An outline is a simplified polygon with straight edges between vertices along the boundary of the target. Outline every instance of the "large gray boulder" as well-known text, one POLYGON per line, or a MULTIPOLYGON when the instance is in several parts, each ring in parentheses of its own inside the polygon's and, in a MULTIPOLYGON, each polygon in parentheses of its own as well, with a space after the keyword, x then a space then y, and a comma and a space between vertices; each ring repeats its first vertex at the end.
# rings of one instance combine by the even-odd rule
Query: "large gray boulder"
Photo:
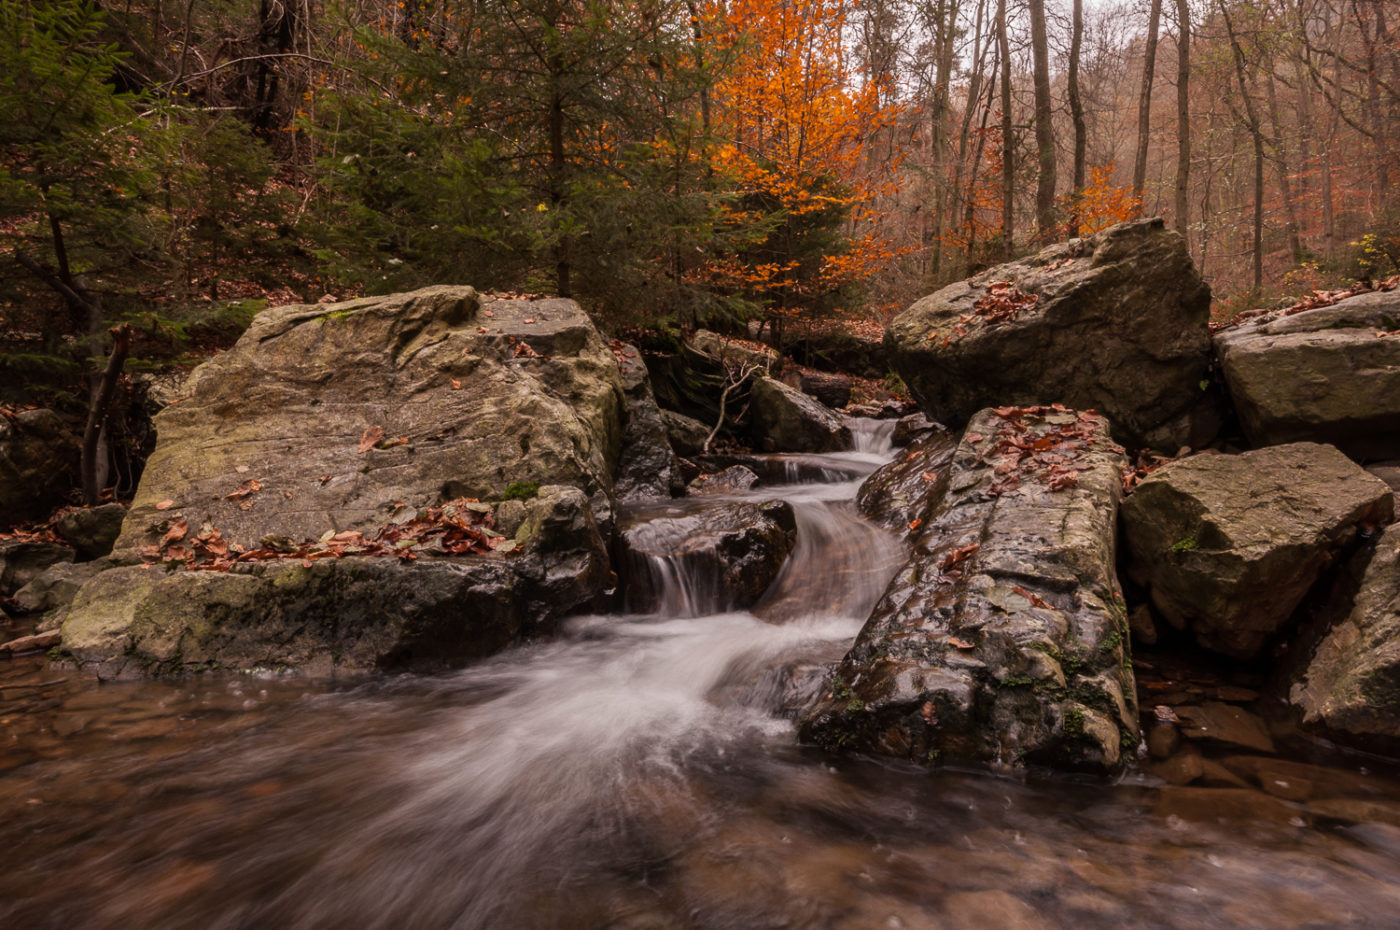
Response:
POLYGON ((1301 714, 1304 726, 1345 742, 1358 744, 1363 748, 1393 753, 1400 747, 1400 528, 1387 527, 1372 546, 1358 553, 1350 567, 1357 581, 1349 591, 1350 601, 1317 646, 1289 692, 1289 700, 1301 714))
POLYGON ((777 576, 796 541, 795 515, 790 504, 782 501, 756 502, 726 501, 640 512, 619 527, 618 544, 626 607, 639 612, 663 611, 675 614, 696 615, 754 606, 777 576))
POLYGON ((483 559, 428 552, 416 563, 381 556, 330 570, 313 558, 315 591, 326 591, 333 606, 362 600, 376 609, 356 624, 311 623, 282 654, 261 648, 312 596, 278 600, 263 589, 296 579, 277 566, 237 562, 230 571, 135 569, 162 579, 157 596, 136 585, 128 596, 105 572, 83 587, 63 625, 64 647, 81 665, 166 672, 205 665, 326 668, 320 648, 336 668, 362 668, 435 653, 450 659, 497 649, 505 637, 542 630, 569 611, 594 607, 614 583, 607 559, 617 469, 623 445, 624 389, 616 358, 578 306, 567 300, 482 299, 470 288, 436 286, 411 293, 325 305, 281 307, 261 313, 233 349, 198 368, 187 382, 188 395, 155 417, 159 438, 114 550, 113 560, 180 562, 198 539, 237 551, 305 550, 305 543, 357 534, 369 541, 450 498, 498 500, 473 506, 483 528, 515 539, 483 559), (121 624, 147 623, 180 642, 196 614, 180 606, 180 590, 195 604, 220 597, 210 646, 162 654, 135 630, 117 636, 121 624), (510 600, 510 624, 483 608, 478 631, 470 604, 450 609, 440 605, 478 590, 510 600), (285 604, 286 618, 268 625, 259 603, 285 604), (419 599, 381 596, 371 586, 401 593, 421 583, 425 591, 419 599), (347 646, 346 629, 364 637, 363 649, 347 646), (383 628, 365 629, 377 615, 383 628))
MULTIPOLYGON (((921 762, 1038 763, 1100 772, 1120 768, 1138 744, 1134 684, 1127 651, 1127 615, 1115 574, 1115 521, 1125 458, 1100 415, 1048 408, 1005 408, 976 414, 956 449, 941 501, 924 520, 917 496, 910 499, 909 521, 920 520, 909 560, 897 573, 853 646, 800 726, 804 737, 831 748, 892 756, 921 762)), ((925 451, 928 468, 934 468, 941 451, 934 444, 925 451)))
POLYGON ((1123 506, 1123 524, 1133 577, 1149 588, 1152 603, 1162 617, 1179 629, 1191 629, 1201 646, 1237 657, 1252 658, 1287 621, 1320 574, 1356 537, 1362 524, 1387 524, 1394 513, 1391 489, 1331 446, 1297 442, 1234 455, 1204 454, 1170 463, 1143 479, 1123 506))
POLYGON ((1392 458, 1400 456, 1400 316, 1400 290, 1358 294, 1333 305, 1298 313, 1260 317, 1221 332, 1214 338, 1223 372, 1244 430, 1253 444, 1264 445, 1304 440, 1330 443, 1357 458, 1392 458))
POLYGON ((750 393, 750 421, 756 447, 767 452, 829 452, 845 450, 851 448, 851 431, 842 418, 815 399, 772 378, 763 377, 755 381, 750 393))
POLYGON ((1052 246, 1031 257, 991 269, 921 299, 891 323, 884 338, 894 367, 931 418, 952 425, 964 422, 979 409, 995 404, 1061 404, 1106 412, 1119 441, 1176 452, 1182 445, 1200 446, 1216 432, 1218 415, 1208 391, 1211 345, 1208 327, 1210 291, 1193 265, 1183 239, 1157 218, 1116 225, 1091 237, 1052 246))
POLYGON ((62 629, 62 651, 86 671, 104 679, 172 676, 217 669, 288 671, 321 675, 409 665, 428 665, 485 655, 509 644, 522 632, 523 618, 514 601, 515 576, 507 562, 480 557, 440 560, 404 567, 391 560, 364 557, 256 563, 234 572, 172 571, 130 565, 103 572, 80 588, 62 629))
POLYGON ((55 412, 45 409, 30 409, 0 414, 0 530, 26 520, 46 518, 61 503, 66 492, 73 486, 79 460, 79 441, 55 412))
POLYGON ((413 292, 335 304, 286 306, 262 312, 232 349, 199 367, 186 383, 190 395, 157 414, 158 445, 148 461, 113 554, 130 559, 138 547, 157 541, 171 519, 218 528, 228 542, 253 547, 269 532, 298 540, 317 538, 327 530, 372 532, 403 507, 418 509, 457 497, 487 498, 526 483, 570 485, 584 490, 600 522, 610 520, 613 474, 621 452, 623 392, 616 360, 584 313, 570 300, 481 299, 470 287, 432 287, 413 292))

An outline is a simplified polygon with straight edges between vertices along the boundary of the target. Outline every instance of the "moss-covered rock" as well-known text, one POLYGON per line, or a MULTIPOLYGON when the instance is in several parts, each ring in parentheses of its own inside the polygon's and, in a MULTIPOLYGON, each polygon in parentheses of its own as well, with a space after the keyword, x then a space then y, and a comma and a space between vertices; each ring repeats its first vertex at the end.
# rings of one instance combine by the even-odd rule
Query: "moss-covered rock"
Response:
POLYGON ((1191 630, 1204 647, 1241 658, 1254 657, 1274 633, 1282 629, 1323 569, 1356 538, 1361 523, 1386 524, 1394 513, 1391 489, 1331 446, 1296 442, 1233 455, 1203 454, 1167 464, 1141 481, 1123 506, 1123 524, 1131 575, 1149 588, 1153 607, 1174 627, 1191 630))
MULTIPOLYGON (((999 409, 976 414, 957 446, 940 501, 929 511, 920 495, 909 496, 912 550, 841 665, 834 670, 820 702, 805 714, 801 727, 804 737, 828 747, 904 758, 919 762, 1037 763, 1103 772, 1121 767, 1138 741, 1134 686, 1127 650, 1127 615, 1114 570, 1116 515, 1124 454, 1110 439, 1104 417, 1061 409, 999 409)), ((935 444, 925 453, 935 459, 941 452, 935 444)))
POLYGON ((998 266, 921 299, 891 323, 884 338, 895 369, 931 418, 949 425, 960 425, 979 409, 994 404, 1061 404, 1106 412, 1119 441, 1176 452, 1181 445, 1198 446, 1215 434, 1219 420, 1210 386, 1211 343, 1208 328, 1210 292, 1192 262, 1183 238, 1157 218, 1116 225, 1091 237, 1053 246, 1017 262, 998 266))

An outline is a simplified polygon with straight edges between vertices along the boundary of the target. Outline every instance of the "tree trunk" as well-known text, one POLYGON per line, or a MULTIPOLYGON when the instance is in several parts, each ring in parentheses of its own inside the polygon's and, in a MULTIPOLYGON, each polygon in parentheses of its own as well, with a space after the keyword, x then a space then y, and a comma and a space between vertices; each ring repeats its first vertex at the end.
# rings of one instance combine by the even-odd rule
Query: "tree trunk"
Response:
POLYGON ((1301 237, 1297 206, 1290 174, 1291 170, 1288 151, 1284 138, 1284 128, 1281 124, 1274 76, 1271 71, 1266 78, 1267 102, 1273 133, 1274 162, 1281 196, 1285 207, 1287 234, 1291 254, 1295 263, 1301 262, 1304 254, 1301 237))
POLYGON ((1233 25, 1225 0, 1219 0, 1219 5, 1226 28, 1245 111, 1245 120, 1253 141, 1254 159, 1254 209, 1252 237, 1253 265, 1253 288, 1256 293, 1262 289, 1262 273, 1263 243, 1262 239, 1264 188, 1264 140, 1258 114, 1249 91, 1246 74, 1246 60, 1233 25))
POLYGON ((1161 10, 1161 0, 1152 0, 1150 9, 1138 111, 1138 130, 1132 189, 1139 200, 1139 214, 1141 214, 1145 188, 1150 131, 1150 111, 1161 10))
POLYGON ((1038 158, 1038 171, 1036 201, 1036 217, 1039 236, 1043 239, 1051 236, 1055 223, 1056 159, 1055 140, 1052 122, 1053 110, 1049 72, 1049 60, 1044 0, 1028 0, 1031 18, 1035 120, 1035 130, 1038 158))
POLYGON ((1013 256, 1014 208, 1014 158, 1012 130, 1011 68, 1007 27, 1007 0, 998 0, 997 24, 998 50, 1001 62, 1001 90, 1002 182, 1002 236, 1004 257, 1009 261, 1013 256))
POLYGON ((95 506, 100 502, 99 460, 98 456, 99 444, 105 425, 112 395, 117 381, 121 374, 130 346, 131 327, 128 323, 112 329, 113 345, 105 370, 100 379, 96 380, 91 396, 81 449, 81 463, 80 468, 85 506, 95 506))
POLYGON ((1087 130, 1079 84, 1079 73, 1083 34, 1083 0, 1073 0, 1072 11, 1072 32, 1067 75, 1067 92, 1074 130, 1072 213, 1069 222, 1069 235, 1076 238, 1079 234, 1081 202, 1086 179, 1087 130))
POLYGON ((1175 183, 1175 227, 1187 240, 1189 251, 1189 184, 1191 153, 1190 99, 1190 60, 1191 26, 1189 0, 1176 0, 1178 24, 1177 73, 1177 167, 1175 183))

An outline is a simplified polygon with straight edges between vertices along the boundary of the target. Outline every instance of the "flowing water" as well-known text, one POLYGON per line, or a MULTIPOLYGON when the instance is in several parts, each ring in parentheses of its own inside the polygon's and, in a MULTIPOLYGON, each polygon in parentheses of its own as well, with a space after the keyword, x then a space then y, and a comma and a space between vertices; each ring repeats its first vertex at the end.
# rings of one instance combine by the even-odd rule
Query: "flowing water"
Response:
POLYGON ((101 685, 33 658, 0 664, 0 928, 521 928, 669 930, 788 928, 1311 928, 1400 926, 1400 787, 1390 776, 1347 763, 1313 767, 1307 800, 1287 800, 1243 788, 1172 789, 1139 775, 1111 783, 908 767, 833 757, 800 746, 778 709, 790 683, 845 651, 900 556, 895 541, 856 518, 850 503, 860 479, 888 456, 887 432, 869 431, 856 452, 807 459, 800 474, 823 468, 829 481, 758 489, 740 496, 793 502, 800 538, 783 574, 753 612, 713 612, 694 591, 683 611, 575 618, 554 641, 523 647, 450 675, 389 677, 343 685, 249 678, 101 685))

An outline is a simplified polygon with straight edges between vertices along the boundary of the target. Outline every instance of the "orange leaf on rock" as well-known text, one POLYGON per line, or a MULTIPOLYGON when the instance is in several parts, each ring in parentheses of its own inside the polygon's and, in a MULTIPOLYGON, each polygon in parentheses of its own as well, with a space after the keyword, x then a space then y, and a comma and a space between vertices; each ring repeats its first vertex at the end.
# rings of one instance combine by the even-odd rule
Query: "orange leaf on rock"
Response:
POLYGON ((170 525, 167 532, 162 540, 162 545, 166 545, 184 539, 188 532, 188 524, 184 519, 170 525))
POLYGON ((358 454, 364 454, 376 446, 384 437, 384 432, 382 426, 374 426, 369 428, 363 433, 358 446, 358 454))
POLYGON ((155 505, 155 509, 159 511, 163 511, 175 506, 175 501, 168 499, 159 502, 155 505))

